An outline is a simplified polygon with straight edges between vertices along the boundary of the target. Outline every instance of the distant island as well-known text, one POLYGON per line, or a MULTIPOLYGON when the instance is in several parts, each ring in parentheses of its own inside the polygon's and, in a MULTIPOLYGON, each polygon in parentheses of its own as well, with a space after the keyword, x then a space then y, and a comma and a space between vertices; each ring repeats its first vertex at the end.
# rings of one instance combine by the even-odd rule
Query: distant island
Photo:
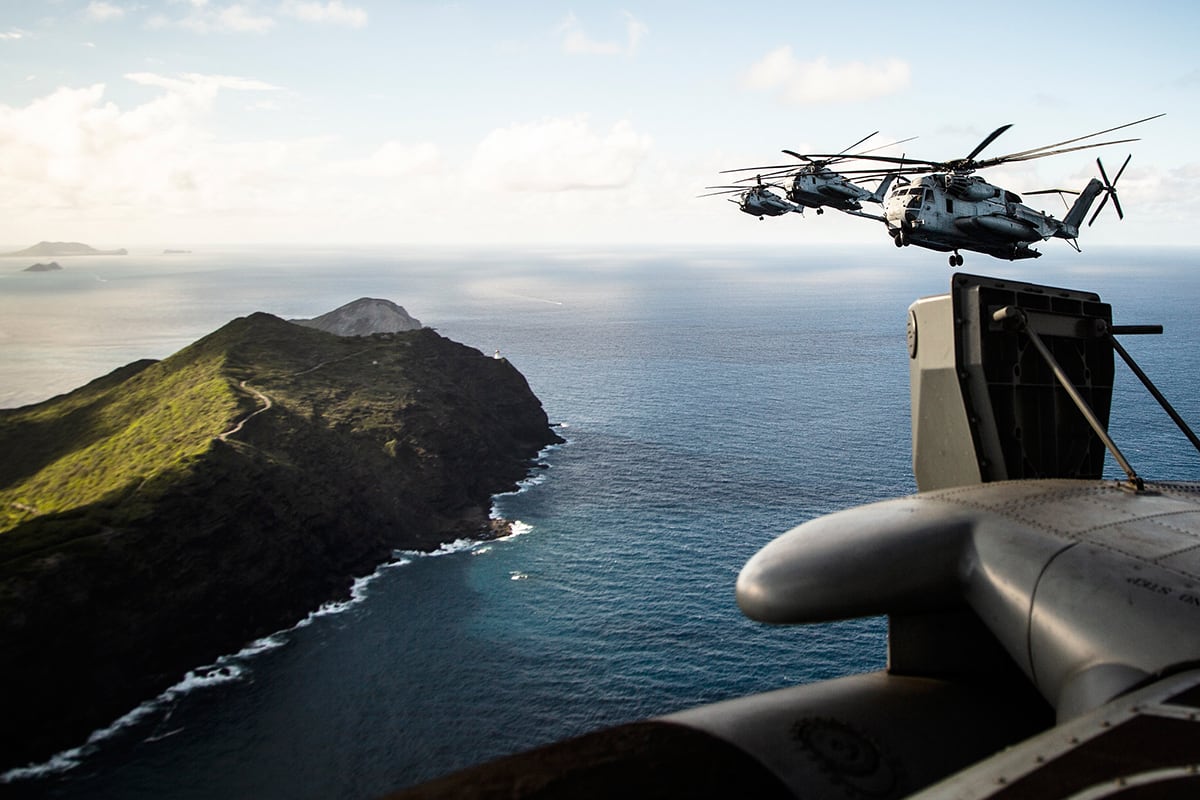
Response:
POLYGON ((0 728, 0 771, 48 759, 179 681, 188 672, 269 633, 290 627, 325 602, 347 597, 354 578, 370 573, 399 549, 431 550, 458 538, 489 538, 509 532, 508 523, 490 518, 491 498, 525 477, 540 449, 559 440, 524 378, 511 364, 444 338, 429 328, 343 337, 258 312, 233 321, 162 361, 136 361, 65 395, 23 408, 0 410, 0 451, 21 457, 0 459, 0 679, 5 694, 4 723, 0 728))
POLYGON ((64 269, 56 262, 42 263, 38 262, 26 268, 22 271, 29 272, 45 272, 58 271, 64 269))
POLYGON ((71 242, 53 242, 44 241, 23 250, 1 254, 5 257, 18 257, 51 258, 71 256, 100 255, 127 255, 128 251, 124 248, 113 250, 99 250, 83 243, 71 242))
POLYGON ((193 251, 185 249, 165 249, 162 251, 164 255, 181 254, 189 254, 193 251))

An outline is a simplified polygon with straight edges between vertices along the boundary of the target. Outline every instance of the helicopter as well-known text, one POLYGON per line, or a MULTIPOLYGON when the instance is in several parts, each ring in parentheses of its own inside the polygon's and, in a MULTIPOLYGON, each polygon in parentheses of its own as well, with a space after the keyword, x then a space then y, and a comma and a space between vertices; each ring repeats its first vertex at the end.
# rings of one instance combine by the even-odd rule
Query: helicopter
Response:
POLYGON ((895 176, 884 170, 878 170, 871 176, 883 179, 873 191, 864 187, 830 168, 831 164, 855 159, 904 142, 911 141, 913 137, 855 154, 847 153, 879 133, 877 130, 835 154, 813 157, 786 149, 781 152, 808 163, 801 165, 775 165, 722 170, 721 175, 752 170, 761 172, 755 178, 761 183, 763 170, 773 170, 765 175, 769 178, 790 178, 791 182, 787 192, 787 199, 798 206, 815 209, 817 214, 823 214, 825 206, 849 213, 862 211, 862 202, 882 203, 895 176))
MULTIPOLYGON (((859 159, 896 164, 894 175, 922 174, 915 183, 906 179, 894 186, 884 200, 883 216, 858 214, 883 221, 896 247, 913 245, 950 254, 948 260, 951 267, 963 265, 962 249, 1011 260, 1041 257, 1031 244, 1053 238, 1065 239, 1077 251, 1080 226, 1097 197, 1104 195, 1102 202, 1087 222, 1090 227, 1110 197, 1119 218, 1124 217, 1116 192, 1116 184, 1132 157, 1127 158, 1111 181, 1100 160, 1096 159, 1101 177, 1089 180, 1062 220, 1026 205, 1018 194, 983 180, 974 171, 1010 162, 1029 160, 1076 150, 1135 141, 1130 139, 1061 147, 1157 118, 1161 114, 1050 145, 977 161, 978 154, 1012 125, 1004 125, 992 132, 964 158, 943 162, 864 155, 859 159)), ((1051 189, 1028 194, 1062 193, 1068 190, 1051 189)))
POLYGON ((737 185, 711 186, 705 188, 720 190, 698 195, 702 197, 731 194, 738 194, 738 199, 728 198, 732 202, 737 203, 740 211, 757 217, 761 220, 768 216, 781 216, 788 213, 803 213, 805 207, 791 202, 770 190, 774 188, 786 191, 784 187, 763 182, 761 176, 757 176, 757 185, 750 187, 737 185))

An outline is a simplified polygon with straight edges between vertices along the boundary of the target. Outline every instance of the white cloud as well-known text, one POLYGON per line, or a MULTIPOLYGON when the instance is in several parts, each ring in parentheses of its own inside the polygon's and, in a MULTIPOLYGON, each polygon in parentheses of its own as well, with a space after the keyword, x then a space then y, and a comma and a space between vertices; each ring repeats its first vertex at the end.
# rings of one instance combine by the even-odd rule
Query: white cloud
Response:
POLYGON ((443 168, 441 151, 436 145, 428 142, 410 144, 397 141, 389 141, 380 146, 374 153, 364 159, 350 160, 334 163, 328 169, 328 174, 377 178, 391 178, 438 174, 443 168))
POLYGON ((832 66, 826 57, 802 63, 796 59, 790 46, 783 46, 772 51, 751 67, 744 77, 743 85, 749 90, 775 92, 781 101, 791 104, 816 104, 858 101, 895 93, 906 89, 910 82, 910 68, 906 62, 893 58, 877 64, 854 62, 832 66))
POLYGON ((606 134, 598 134, 589 127, 586 117, 577 116, 513 125, 490 132, 476 148, 471 174, 493 188, 506 191, 556 192, 583 189, 608 189, 626 186, 633 180, 637 167, 651 149, 651 137, 636 133, 628 121, 618 121, 606 134))
POLYGON ((115 5, 111 3, 94 0, 86 7, 84 14, 88 19, 93 21, 102 22, 122 17, 126 13, 124 8, 115 5))
POLYGON ((6 143, 0 154, 0 205, 8 217, 39 216, 57 209, 104 215, 126 212, 147 217, 201 206, 218 207, 248 196, 231 188, 278 162, 275 144, 228 145, 217 141, 202 125, 218 91, 225 89, 264 89, 269 84, 224 76, 187 76, 173 79, 146 73, 127 76, 135 82, 165 90, 148 102, 125 111, 104 100, 105 86, 99 83, 83 89, 62 88, 23 107, 0 106, 0 140, 6 143))
POLYGON ((14 29, 0 32, 0 41, 7 40, 17 40, 30 37, 30 34, 24 31, 17 29, 14 29))
POLYGON ((175 78, 144 72, 142 73, 128 73, 123 77, 140 84, 167 89, 173 92, 187 94, 199 94, 205 96, 214 96, 219 89, 226 89, 238 91, 277 91, 280 87, 262 81, 234 76, 200 74, 196 73, 187 73, 175 78))
POLYGON ((569 14, 556 30, 561 39, 561 45, 564 51, 571 54, 596 55, 633 55, 642 40, 648 32, 648 27, 628 12, 622 12, 626 23, 626 32, 625 41, 602 41, 593 39, 584 31, 580 22, 574 14, 569 14))
POLYGON ((217 7, 204 0, 191 0, 186 4, 191 7, 183 16, 174 18, 161 14, 153 15, 147 25, 152 28, 177 27, 203 34, 212 33, 264 33, 275 27, 276 22, 273 17, 260 13, 250 6, 238 3, 217 7))
POLYGON ((327 2, 304 2, 300 0, 285 0, 280 9, 282 13, 306 22, 335 24, 355 28, 364 27, 367 23, 367 12, 361 8, 347 5, 340 0, 331 0, 327 2))
POLYGON ((228 92, 268 97, 277 87, 256 79, 219 75, 146 73, 127 74, 126 79, 154 91, 151 98, 140 104, 121 107, 106 98, 106 85, 60 89, 23 106, 0 106, 0 215, 14 230, 41 231, 35 238, 72 236, 149 241, 184 238, 190 241, 280 241, 298 238, 345 241, 361 235, 392 238, 441 236, 444 208, 429 201, 442 195, 448 179, 441 150, 432 143, 387 141, 362 154, 353 153, 339 136, 301 134, 287 139, 231 139, 216 134, 217 98, 228 92))

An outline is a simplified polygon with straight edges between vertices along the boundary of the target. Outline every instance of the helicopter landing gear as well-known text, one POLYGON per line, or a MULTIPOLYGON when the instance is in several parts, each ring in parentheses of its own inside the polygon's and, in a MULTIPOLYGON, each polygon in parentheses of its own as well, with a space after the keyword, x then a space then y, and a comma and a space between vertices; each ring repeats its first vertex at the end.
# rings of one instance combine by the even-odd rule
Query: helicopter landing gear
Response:
POLYGON ((898 233, 893 239, 894 243, 897 248, 903 247, 904 243, 902 235, 898 233))
POLYGON ((954 267, 962 266, 964 262, 964 257, 956 251, 948 258, 949 266, 954 267))

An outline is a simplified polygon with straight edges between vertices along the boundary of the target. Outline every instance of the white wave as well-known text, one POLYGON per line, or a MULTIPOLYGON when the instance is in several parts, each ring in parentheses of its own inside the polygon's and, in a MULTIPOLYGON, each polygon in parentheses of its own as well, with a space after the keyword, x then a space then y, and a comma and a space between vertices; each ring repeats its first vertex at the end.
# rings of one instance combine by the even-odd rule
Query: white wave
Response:
MULTIPOLYGON (((194 691, 240 680, 249 673, 245 662, 260 654, 286 645, 289 632, 311 625, 318 618, 344 612, 364 600, 367 594, 367 587, 386 570, 411 563, 411 559, 400 558, 382 565, 371 574, 358 578, 352 583, 349 600, 327 602, 291 627, 253 641, 234 653, 221 656, 214 662, 187 672, 181 680, 150 700, 144 702, 106 727, 92 733, 83 745, 58 753, 45 762, 12 769, 0 774, 0 785, 62 773, 75 768, 104 741, 126 728, 133 726, 146 717, 168 707, 184 695, 194 691)), ((166 736, 159 735, 145 740, 152 741, 166 736)))
POLYGON ((460 538, 448 543, 443 543, 434 551, 399 550, 393 551, 393 556, 400 558, 425 558, 436 557, 471 551, 484 544, 484 540, 460 538))
POLYGON ((58 753, 45 762, 12 769, 0 775, 0 785, 66 772, 80 765, 85 757, 94 752, 99 744, 171 704, 180 697, 197 689, 228 683, 240 679, 247 671, 234 661, 272 649, 283 643, 274 635, 256 641, 236 654, 223 656, 212 664, 190 671, 178 682, 151 700, 142 703, 106 727, 93 732, 83 745, 58 753))
POLYGON ((492 546, 483 546, 472 551, 472 555, 478 556, 492 551, 492 546))
MULTIPOLYGON (((105 728, 93 732, 82 746, 61 752, 42 763, 12 769, 0 774, 0 785, 68 771, 78 766, 86 756, 95 751, 99 743, 169 705, 189 692, 239 680, 248 673, 244 662, 259 654, 285 645, 289 632, 312 625, 317 619, 346 612, 366 599, 369 586, 387 570, 412 563, 412 559, 443 556, 464 552, 479 554, 491 551, 491 546, 484 540, 459 538, 432 551, 395 550, 392 554, 393 560, 380 565, 372 574, 354 579, 348 599, 337 601, 328 601, 291 627, 254 641, 233 654, 221 656, 213 663, 188 672, 181 680, 156 697, 141 704, 105 728)), ((563 445, 551 444, 537 454, 541 469, 519 482, 517 490, 505 495, 515 495, 543 483, 547 478, 546 472, 550 465, 542 461, 543 456, 563 445)), ((510 533, 494 541, 510 540, 534 530, 532 525, 514 519, 510 524, 510 533)), ((526 573, 512 572, 511 580, 524 580, 529 577, 526 573)), ((493 519, 502 519, 494 504, 490 513, 493 519)), ((565 422, 558 427, 569 427, 565 422)))

